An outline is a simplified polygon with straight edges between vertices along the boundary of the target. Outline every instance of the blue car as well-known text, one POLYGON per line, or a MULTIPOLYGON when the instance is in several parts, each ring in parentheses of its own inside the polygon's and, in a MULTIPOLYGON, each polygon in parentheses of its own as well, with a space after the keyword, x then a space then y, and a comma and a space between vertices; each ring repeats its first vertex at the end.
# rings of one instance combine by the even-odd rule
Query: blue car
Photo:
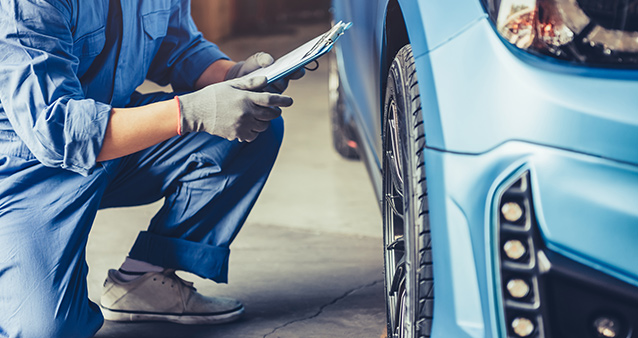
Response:
POLYGON ((638 337, 638 0, 333 0, 334 21, 353 22, 352 28, 338 41, 330 74, 334 147, 347 158, 361 158, 367 166, 383 215, 388 337, 551 337, 555 338, 638 337))

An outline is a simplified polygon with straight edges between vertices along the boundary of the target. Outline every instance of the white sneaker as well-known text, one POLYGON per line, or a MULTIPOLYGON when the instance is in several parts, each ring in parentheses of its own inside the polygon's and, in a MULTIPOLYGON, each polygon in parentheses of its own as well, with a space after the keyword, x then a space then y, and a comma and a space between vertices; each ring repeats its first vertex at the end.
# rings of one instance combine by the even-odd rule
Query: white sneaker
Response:
POLYGON ((117 270, 109 270, 104 286, 101 302, 102 312, 106 320, 117 321, 166 321, 184 324, 215 324, 229 322, 238 319, 244 311, 243 304, 233 299, 204 296, 197 292, 192 283, 185 281, 177 276, 174 270, 167 269, 162 272, 150 272, 130 282, 126 282, 118 278, 117 270))

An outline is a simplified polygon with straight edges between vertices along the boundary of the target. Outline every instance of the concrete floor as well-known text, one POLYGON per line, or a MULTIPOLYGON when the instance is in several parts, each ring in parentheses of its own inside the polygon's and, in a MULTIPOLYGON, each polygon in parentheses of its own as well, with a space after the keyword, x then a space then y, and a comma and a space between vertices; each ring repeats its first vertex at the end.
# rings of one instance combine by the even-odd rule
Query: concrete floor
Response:
MULTIPOLYGON (((163 323, 145 323, 127 324, 107 322, 95 337, 142 338, 193 337, 380 337, 385 325, 382 266, 381 216, 363 163, 343 160, 332 150, 329 123, 326 57, 318 70, 291 84, 287 93, 295 99, 293 107, 285 109, 286 133, 279 158, 268 182, 248 221, 231 247, 230 282, 226 285, 219 285, 192 275, 184 274, 204 294, 234 297, 243 302, 246 308, 246 315, 238 322, 215 326, 185 326, 163 323)), ((94 301, 98 301, 106 269, 119 267, 139 231, 143 230, 160 205, 156 203, 148 206, 100 211, 91 234, 87 251, 89 266, 89 294, 94 301)), ((278 56, 329 28, 327 23, 295 27, 293 32, 276 36, 244 37, 218 44, 234 59, 241 60, 257 51, 266 51, 278 56)))

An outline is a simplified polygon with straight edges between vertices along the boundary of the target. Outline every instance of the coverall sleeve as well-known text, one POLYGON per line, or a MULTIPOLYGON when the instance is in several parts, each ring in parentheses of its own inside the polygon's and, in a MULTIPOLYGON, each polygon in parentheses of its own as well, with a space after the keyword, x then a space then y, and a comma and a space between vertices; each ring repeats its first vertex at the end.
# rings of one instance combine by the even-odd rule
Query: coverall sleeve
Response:
POLYGON ((73 40, 71 31, 72 9, 65 1, 55 1, 55 6, 46 1, 30 0, 1 0, 0 6, 0 102, 14 130, 38 160, 46 166, 63 168, 87 176, 95 166, 97 156, 101 148, 111 109, 109 105, 86 99, 76 74, 79 60, 72 54, 73 40))
POLYGON ((202 35, 198 30, 191 16, 190 1, 179 1, 179 5, 174 8, 171 13, 166 37, 164 38, 147 74, 147 78, 161 85, 166 85, 170 83, 176 92, 192 91, 197 80, 207 67, 214 62, 221 59, 230 59, 214 44, 204 39, 202 35))

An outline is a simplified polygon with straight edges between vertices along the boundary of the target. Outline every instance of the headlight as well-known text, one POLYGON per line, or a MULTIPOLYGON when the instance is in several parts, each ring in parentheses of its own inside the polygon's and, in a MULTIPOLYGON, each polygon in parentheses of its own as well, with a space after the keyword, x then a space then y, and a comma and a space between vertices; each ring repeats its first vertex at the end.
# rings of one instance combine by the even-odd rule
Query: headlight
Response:
POLYGON ((532 53, 546 55, 571 62, 601 66, 638 67, 638 0, 487 0, 490 16, 495 23, 497 30, 502 37, 517 47, 532 53))

